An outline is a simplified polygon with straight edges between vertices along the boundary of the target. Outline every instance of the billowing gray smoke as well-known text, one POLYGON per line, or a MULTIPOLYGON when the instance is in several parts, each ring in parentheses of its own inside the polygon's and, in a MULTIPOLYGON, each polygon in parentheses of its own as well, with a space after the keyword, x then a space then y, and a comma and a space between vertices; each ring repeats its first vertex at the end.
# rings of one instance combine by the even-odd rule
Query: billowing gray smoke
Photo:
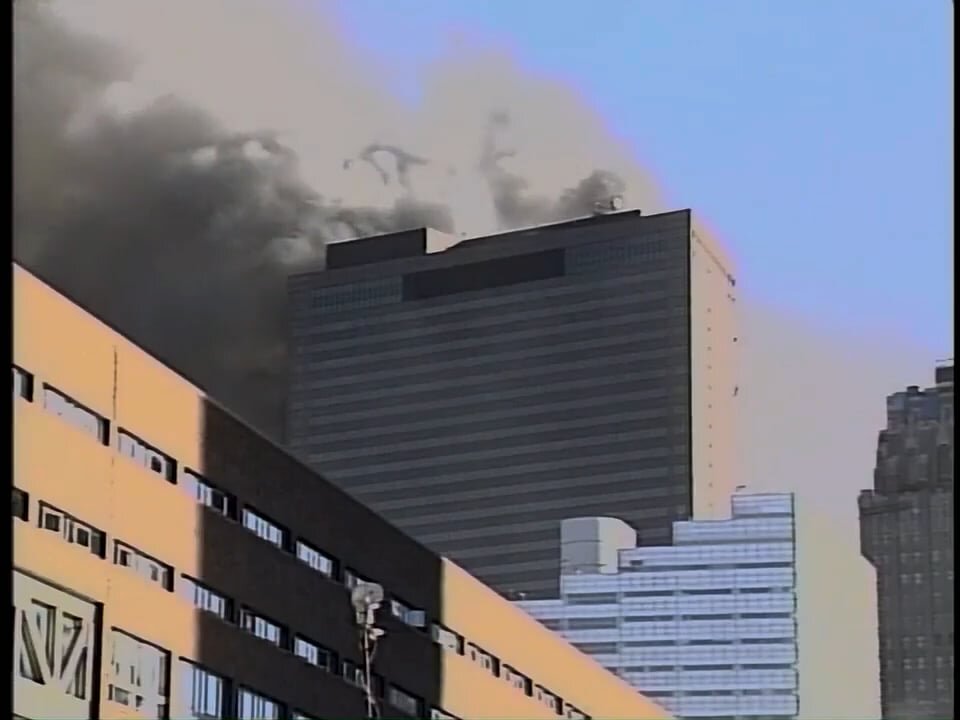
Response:
POLYGON ((276 434, 282 416, 285 277, 301 263, 320 260, 324 241, 428 225, 451 233, 474 234, 588 214, 597 200, 613 192, 638 191, 627 199, 652 204, 650 189, 579 103, 562 89, 519 72, 507 59, 486 55, 450 58, 428 80, 421 105, 405 109, 365 75, 321 19, 277 0, 169 0, 159 3, 97 0, 19 1, 15 7, 14 253, 22 263, 204 386, 209 392, 268 433, 276 434), (593 171, 606 158, 611 170, 593 171))

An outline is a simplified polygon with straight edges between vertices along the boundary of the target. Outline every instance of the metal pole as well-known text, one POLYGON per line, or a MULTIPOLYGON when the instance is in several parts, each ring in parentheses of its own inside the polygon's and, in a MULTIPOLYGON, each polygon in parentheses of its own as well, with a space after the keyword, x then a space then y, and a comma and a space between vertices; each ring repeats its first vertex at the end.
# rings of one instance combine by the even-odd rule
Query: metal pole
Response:
POLYGON ((364 686, 366 706, 366 715, 369 720, 374 720, 377 716, 376 707, 373 695, 372 682, 371 651, 371 626, 365 622, 361 629, 362 635, 362 649, 364 660, 364 686))

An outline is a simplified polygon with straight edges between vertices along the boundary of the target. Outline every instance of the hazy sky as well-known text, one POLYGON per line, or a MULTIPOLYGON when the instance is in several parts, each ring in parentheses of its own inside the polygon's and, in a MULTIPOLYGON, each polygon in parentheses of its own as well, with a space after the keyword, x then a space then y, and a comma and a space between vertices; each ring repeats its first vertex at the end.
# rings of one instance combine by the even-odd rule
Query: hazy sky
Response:
POLYGON ((878 331, 914 341, 935 357, 952 355, 952 4, 941 0, 854 0, 787 3, 768 0, 685 1, 617 0, 560 3, 543 0, 343 0, 338 12, 352 39, 381 61, 398 92, 416 98, 418 73, 462 35, 502 45, 530 69, 570 82, 632 148, 665 189, 671 203, 703 212, 737 254, 741 289, 766 301, 840 330, 878 331))
POLYGON ((857 555, 856 492, 871 485, 878 430, 884 425, 885 396, 910 384, 930 384, 935 360, 952 354, 952 4, 938 0, 827 0, 795 4, 774 0, 610 0, 601 4, 514 0, 59 0, 53 4, 69 33, 21 17, 18 35, 18 248, 60 267, 62 281, 92 306, 127 315, 111 320, 136 336, 137 326, 204 382, 230 377, 214 394, 230 401, 255 396, 278 404, 284 344, 283 293, 287 256, 316 253, 315 238, 332 237, 345 208, 361 234, 427 223, 438 205, 450 209, 458 231, 548 222, 559 200, 597 169, 614 171, 643 206, 694 207, 733 251, 742 298, 742 377, 739 388, 743 482, 753 489, 798 489, 846 535, 846 552, 857 555), (102 283, 103 267, 118 267, 118 246, 138 268, 161 259, 177 269, 160 292, 145 284, 102 283), (390 183, 356 158, 371 145, 393 144, 429 162, 404 166, 394 155, 390 183), (95 34, 130 51, 134 68, 90 54, 72 33, 95 34), (264 129, 275 129, 293 153, 276 154, 256 142, 236 143, 264 129), (189 307, 195 334, 183 333, 183 307, 189 307), (490 125, 504 111, 509 127, 490 125), (505 220, 504 208, 524 211, 505 220))

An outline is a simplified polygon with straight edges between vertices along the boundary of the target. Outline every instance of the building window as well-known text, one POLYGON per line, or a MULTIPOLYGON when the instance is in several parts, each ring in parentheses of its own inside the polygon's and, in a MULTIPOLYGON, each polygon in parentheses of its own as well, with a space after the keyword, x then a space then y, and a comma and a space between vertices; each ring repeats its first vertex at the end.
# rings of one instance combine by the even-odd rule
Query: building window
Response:
POLYGON ((33 398, 33 375, 26 371, 14 365, 12 368, 13 386, 13 396, 32 402, 33 398))
POLYGON ((433 640, 443 648, 461 655, 464 655, 464 641, 463 637, 452 631, 438 624, 433 624, 431 628, 431 635, 433 640))
POLYGON ((315 644, 298 635, 294 642, 294 654, 303 659, 310 664, 315 666, 319 666, 320 654, 320 648, 315 644))
POLYGON ((240 625, 243 629, 257 637, 267 641, 279 647, 283 647, 285 632, 282 626, 256 613, 248 608, 242 608, 240 616, 240 625))
POLYGON ((225 706, 227 685, 224 678, 186 660, 180 660, 180 683, 181 699, 178 717, 187 717, 193 720, 204 720, 214 718, 222 718, 226 716, 225 706))
POLYGON ((563 705, 562 700, 544 687, 537 685, 535 689, 535 697, 538 702, 549 708, 558 714, 563 715, 563 705))
POLYGON ((98 557, 103 558, 105 551, 105 537, 104 533, 55 508, 41 502, 39 524, 42 529, 59 534, 66 541, 84 548, 98 557))
POLYGON ((527 677, 510 666, 504 665, 503 677, 508 682, 516 689, 520 690, 529 696, 532 694, 532 681, 527 677))
POLYGON ((394 599, 390 599, 390 611, 391 615, 406 624, 416 628, 422 628, 426 626, 426 619, 424 611, 411 608, 401 601, 394 599))
POLYGON ((280 720, 283 712, 280 704, 266 697, 246 688, 239 688, 237 696, 237 720, 280 720))
POLYGON ((93 436, 102 444, 108 444, 109 423, 106 419, 50 386, 45 384, 43 390, 43 405, 45 409, 56 415, 75 427, 93 436))
POLYGON ((174 460, 169 456, 139 439, 125 430, 121 428, 118 432, 118 453, 132 460, 139 465, 150 471, 160 475, 166 480, 172 483, 176 481, 176 465, 174 460))
POLYGON ((496 677, 500 676, 499 660, 489 653, 483 650, 478 646, 472 643, 467 643, 466 656, 496 677))
POLYGON ((364 671, 362 667, 350 660, 343 659, 341 669, 342 675, 347 682, 361 688, 364 687, 364 671))
POLYGON ((412 717, 421 717, 422 713, 422 701, 418 698, 395 686, 390 685, 387 690, 387 695, 386 700, 391 706, 412 717))
POLYGON ((282 549, 286 548, 286 540, 287 534, 285 529, 267 519, 249 507, 244 507, 242 520, 244 527, 249 530, 262 539, 282 549))
POLYGON ((333 559, 301 540, 298 540, 296 546, 296 557, 310 567, 328 578, 333 578, 335 574, 335 564, 333 559))
POLYGON ((570 705, 565 705, 565 715, 568 720, 589 720, 589 717, 584 713, 575 707, 570 705))
POLYGON ((117 630, 112 630, 112 655, 110 683, 108 687, 108 700, 136 709, 139 713, 151 718, 167 718, 169 653, 117 630))
POLYGON ((12 490, 12 516, 24 521, 28 521, 29 511, 29 494, 15 487, 12 490))
POLYGON ((201 504, 228 518, 234 518, 236 503, 234 498, 227 493, 218 489, 201 476, 193 471, 185 468, 180 481, 180 485, 188 495, 201 504))
POLYGON ((172 568, 165 564, 115 539, 113 560, 114 564, 129 568, 149 581, 159 585, 168 591, 172 591, 172 568))
POLYGON ((180 594, 194 605, 197 609, 211 613, 228 622, 232 620, 232 602, 225 596, 183 574, 180 581, 180 594))
POLYGON ((568 594, 566 597, 567 603, 571 605, 591 605, 616 604, 618 601, 617 593, 579 593, 577 594, 568 594))

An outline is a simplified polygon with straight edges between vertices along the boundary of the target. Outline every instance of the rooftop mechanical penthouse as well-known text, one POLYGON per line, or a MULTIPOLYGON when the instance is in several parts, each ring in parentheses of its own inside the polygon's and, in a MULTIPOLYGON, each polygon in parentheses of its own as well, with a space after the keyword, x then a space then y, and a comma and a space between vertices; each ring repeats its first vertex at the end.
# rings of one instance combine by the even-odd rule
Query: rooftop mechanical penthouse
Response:
POLYGON ((669 543, 673 521, 723 514, 733 486, 732 438, 737 338, 735 281, 718 245, 683 210, 650 216, 630 211, 459 242, 426 229, 330 245, 326 268, 290 279, 292 369, 288 402, 287 444, 299 457, 427 546, 453 559, 503 594, 545 597, 557 595, 560 520, 587 514, 619 517, 638 530, 641 545, 669 543))

